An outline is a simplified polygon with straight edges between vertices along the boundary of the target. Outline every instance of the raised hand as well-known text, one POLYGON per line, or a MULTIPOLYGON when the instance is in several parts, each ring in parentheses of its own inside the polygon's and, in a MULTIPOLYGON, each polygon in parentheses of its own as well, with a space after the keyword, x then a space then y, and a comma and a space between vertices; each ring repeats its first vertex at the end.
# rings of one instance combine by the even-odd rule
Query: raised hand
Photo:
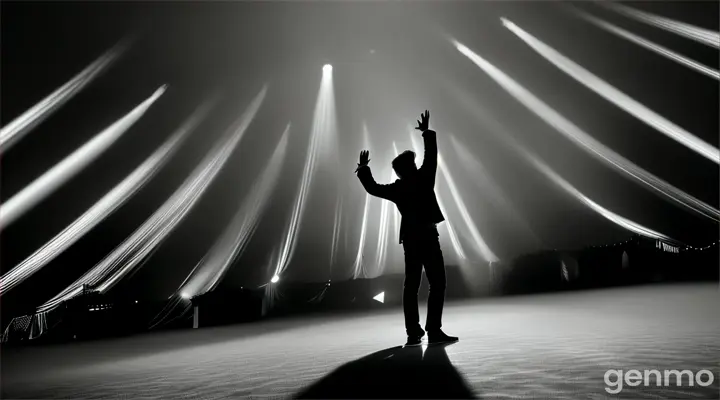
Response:
POLYGON ((425 112, 421 114, 421 120, 417 120, 418 126, 414 129, 424 132, 429 129, 429 111, 426 110, 425 112))
POLYGON ((357 172, 361 166, 362 167, 368 165, 369 161, 370 161, 369 156, 369 151, 367 150, 362 150, 360 153, 358 167, 355 172, 357 172))

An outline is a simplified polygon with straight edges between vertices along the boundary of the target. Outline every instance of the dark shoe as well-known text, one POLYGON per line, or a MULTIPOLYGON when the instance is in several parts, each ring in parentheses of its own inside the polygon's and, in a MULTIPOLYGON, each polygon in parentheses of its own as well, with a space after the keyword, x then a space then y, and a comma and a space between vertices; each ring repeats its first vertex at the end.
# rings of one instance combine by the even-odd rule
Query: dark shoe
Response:
POLYGON ((428 332, 428 340, 429 344, 450 343, 459 341, 458 337, 449 336, 441 330, 437 330, 439 331, 428 332))
POLYGON ((408 336, 407 342, 404 347, 418 346, 422 344, 422 336, 408 336))

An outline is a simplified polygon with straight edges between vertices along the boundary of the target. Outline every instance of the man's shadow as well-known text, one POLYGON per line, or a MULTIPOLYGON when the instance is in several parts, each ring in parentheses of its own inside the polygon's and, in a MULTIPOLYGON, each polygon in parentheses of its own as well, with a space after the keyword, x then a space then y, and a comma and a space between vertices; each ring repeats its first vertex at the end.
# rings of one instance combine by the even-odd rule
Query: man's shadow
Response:
POLYGON ((476 398, 461 375, 450 362, 445 349, 446 345, 431 345, 433 346, 395 347, 380 351, 343 365, 319 381, 305 389, 294 397, 298 399, 310 399, 347 398, 358 399, 397 398, 472 399, 476 398))

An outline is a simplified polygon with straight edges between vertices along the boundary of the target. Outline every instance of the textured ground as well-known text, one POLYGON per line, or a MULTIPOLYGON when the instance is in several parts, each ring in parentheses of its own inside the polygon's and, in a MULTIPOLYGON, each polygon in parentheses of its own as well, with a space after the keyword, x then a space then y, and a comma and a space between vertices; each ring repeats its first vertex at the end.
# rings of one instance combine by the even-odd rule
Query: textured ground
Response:
POLYGON ((720 322, 718 285, 673 285, 519 297, 448 304, 445 316, 446 332, 461 336, 461 342, 450 346, 404 349, 395 347, 404 340, 400 309, 353 317, 332 316, 271 321, 258 324, 151 334, 122 339, 39 348, 13 349, 2 353, 2 398, 157 398, 178 399, 302 397, 407 398, 655 398, 719 398, 720 322), (607 369, 712 370, 716 381, 709 387, 624 387, 620 395, 608 395, 603 377, 607 369))

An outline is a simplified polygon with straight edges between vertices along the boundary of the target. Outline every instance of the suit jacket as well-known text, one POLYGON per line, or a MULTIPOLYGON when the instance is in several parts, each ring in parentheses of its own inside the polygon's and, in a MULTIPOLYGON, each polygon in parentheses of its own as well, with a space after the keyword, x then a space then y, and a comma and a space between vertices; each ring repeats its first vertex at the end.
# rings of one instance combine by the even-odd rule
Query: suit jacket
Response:
POLYGON ((409 235, 422 229, 430 227, 445 220, 437 201, 434 189, 438 158, 438 152, 436 134, 433 130, 423 131, 424 151, 423 164, 413 176, 401 178, 390 184, 378 184, 373 177, 369 166, 364 166, 358 169, 357 176, 367 192, 371 195, 389 200, 395 203, 402 217, 400 232, 400 243, 409 235))

